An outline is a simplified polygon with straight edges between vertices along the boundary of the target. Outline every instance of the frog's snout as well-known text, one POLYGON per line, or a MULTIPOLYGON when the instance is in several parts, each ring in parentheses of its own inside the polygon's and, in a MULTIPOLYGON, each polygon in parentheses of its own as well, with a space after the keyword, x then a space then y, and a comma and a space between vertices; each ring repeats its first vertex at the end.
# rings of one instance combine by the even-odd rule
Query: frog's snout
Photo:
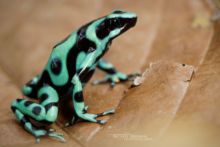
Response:
POLYGON ((133 27, 136 25, 137 21, 137 17, 135 17, 131 19, 130 26, 133 27))

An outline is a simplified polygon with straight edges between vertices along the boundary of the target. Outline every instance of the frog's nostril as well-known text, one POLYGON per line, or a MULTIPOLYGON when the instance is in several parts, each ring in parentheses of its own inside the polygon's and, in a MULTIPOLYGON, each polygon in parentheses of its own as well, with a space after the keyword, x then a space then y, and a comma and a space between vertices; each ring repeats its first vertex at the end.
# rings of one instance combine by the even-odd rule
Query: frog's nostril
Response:
POLYGON ((132 26, 132 27, 136 25, 137 19, 137 17, 133 18, 132 17, 130 25, 132 26))

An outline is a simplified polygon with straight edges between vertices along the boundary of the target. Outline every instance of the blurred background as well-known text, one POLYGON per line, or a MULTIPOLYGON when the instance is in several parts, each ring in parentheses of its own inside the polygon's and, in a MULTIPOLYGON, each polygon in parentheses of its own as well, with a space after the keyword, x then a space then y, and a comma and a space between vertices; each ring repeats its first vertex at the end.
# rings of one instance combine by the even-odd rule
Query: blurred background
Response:
MULTIPOLYGON (((219 115, 220 105, 220 25, 219 18, 220 0, 146 0, 142 1, 126 0, 27 0, 0 0, 0 17, 1 21, 0 34, 0 131, 0 146, 36 146, 34 137, 27 133, 16 120, 10 109, 10 104, 13 99, 23 96, 19 88, 42 70, 54 45, 82 25, 92 20, 118 9, 135 12, 138 16, 138 21, 135 27, 114 40, 108 52, 104 58, 115 65, 121 72, 128 73, 139 71, 144 73, 140 87, 130 88, 131 83, 119 84, 113 89, 106 85, 93 86, 89 83, 84 91, 85 101, 89 106, 89 112, 97 113, 112 107, 117 108, 116 114, 102 118, 110 121, 104 126, 86 122, 81 122, 67 128, 63 128, 64 123, 70 119, 71 111, 65 107, 69 102, 62 103, 58 121, 50 127, 64 134, 67 141, 64 145, 55 140, 46 137, 42 139, 40 145, 47 146, 73 146, 77 147, 92 146, 163 146, 216 147, 220 147, 220 119, 219 115)), ((92 80, 101 78, 105 75, 98 69, 92 80)))

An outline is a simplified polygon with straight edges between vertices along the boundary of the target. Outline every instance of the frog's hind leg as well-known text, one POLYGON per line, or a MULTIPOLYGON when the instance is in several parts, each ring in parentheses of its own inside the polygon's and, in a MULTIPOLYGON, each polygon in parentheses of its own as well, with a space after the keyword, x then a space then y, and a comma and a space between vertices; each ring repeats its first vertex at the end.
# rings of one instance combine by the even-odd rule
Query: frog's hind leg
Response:
POLYGON ((49 136, 57 139, 63 142, 65 141, 65 140, 62 134, 56 133, 50 130, 43 129, 38 127, 31 122, 30 119, 32 119, 37 122, 44 124, 46 121, 46 124, 50 124, 56 121, 58 113, 58 106, 57 108, 58 100, 58 96, 57 92, 51 87, 49 86, 45 86, 39 90, 38 95, 40 100, 40 104, 36 103, 32 101, 29 101, 25 99, 17 99, 13 101, 11 107, 16 116, 17 120, 22 123, 23 127, 30 133, 36 137, 38 143, 39 141, 41 136, 49 136))
POLYGON ((40 78, 40 76, 38 75, 34 77, 22 87, 22 90, 23 94, 31 98, 37 98, 37 93, 39 89, 38 85, 40 78))

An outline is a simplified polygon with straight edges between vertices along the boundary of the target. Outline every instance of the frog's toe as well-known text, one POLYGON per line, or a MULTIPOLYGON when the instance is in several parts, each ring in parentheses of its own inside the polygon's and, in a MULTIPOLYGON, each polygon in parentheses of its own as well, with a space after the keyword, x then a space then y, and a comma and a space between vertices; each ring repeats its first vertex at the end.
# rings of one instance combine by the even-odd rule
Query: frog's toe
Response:
POLYGON ((56 139, 61 142, 66 142, 66 141, 63 134, 54 132, 49 132, 48 135, 49 136, 56 139))
POLYGON ((101 80, 94 80, 92 83, 92 85, 95 85, 104 84, 108 82, 108 80, 109 79, 105 78, 101 80))
POLYGON ((63 128, 64 128, 68 127, 72 125, 70 122, 68 122, 64 124, 63 128))
POLYGON ((99 120, 96 118, 103 116, 110 114, 111 114, 115 113, 115 109, 110 109, 101 113, 96 114, 86 113, 82 113, 78 116, 83 120, 84 120, 100 124, 104 124, 108 121, 106 120, 99 120))
POLYGON ((110 84, 110 87, 113 88, 115 87, 116 83, 112 81, 110 84))
POLYGON ((36 137, 36 139, 35 143, 38 144, 40 143, 40 138, 38 137, 36 137))
POLYGON ((92 83, 92 85, 106 84, 109 83, 112 88, 116 85, 116 82, 117 84, 120 80, 116 77, 110 76, 105 77, 104 79, 100 80, 94 80, 92 83))
POLYGON ((139 72, 135 72, 137 73, 128 74, 127 76, 127 80, 130 80, 131 81, 135 79, 136 77, 141 76, 141 73, 139 72))
POLYGON ((68 127, 74 124, 77 120, 77 119, 74 115, 71 120, 71 121, 68 122, 64 124, 64 128, 67 127, 68 127))
POLYGON ((44 134, 46 135, 36 137, 36 142, 37 144, 41 142, 40 141, 41 137, 46 136, 48 136, 56 139, 61 142, 66 142, 66 141, 63 134, 55 132, 55 130, 53 129, 49 129, 51 130, 48 130, 47 134, 44 134))
POLYGON ((74 122, 70 122, 72 121, 65 123, 63 127, 64 128, 68 127, 74 124, 74 122))
POLYGON ((47 131, 50 132, 55 132, 56 130, 52 128, 51 128, 47 131))
MULTIPOLYGON (((115 109, 110 109, 101 113, 96 114, 96 118, 99 117, 104 116, 110 114, 114 114, 115 113, 115 109)), ((107 120, 97 120, 97 123, 102 125, 107 123, 107 120)))
POLYGON ((97 123, 103 125, 107 123, 107 120, 97 120, 97 123))
POLYGON ((115 113, 115 109, 110 109, 101 113, 99 113, 95 116, 97 117, 106 116, 104 115, 113 114, 115 113))

